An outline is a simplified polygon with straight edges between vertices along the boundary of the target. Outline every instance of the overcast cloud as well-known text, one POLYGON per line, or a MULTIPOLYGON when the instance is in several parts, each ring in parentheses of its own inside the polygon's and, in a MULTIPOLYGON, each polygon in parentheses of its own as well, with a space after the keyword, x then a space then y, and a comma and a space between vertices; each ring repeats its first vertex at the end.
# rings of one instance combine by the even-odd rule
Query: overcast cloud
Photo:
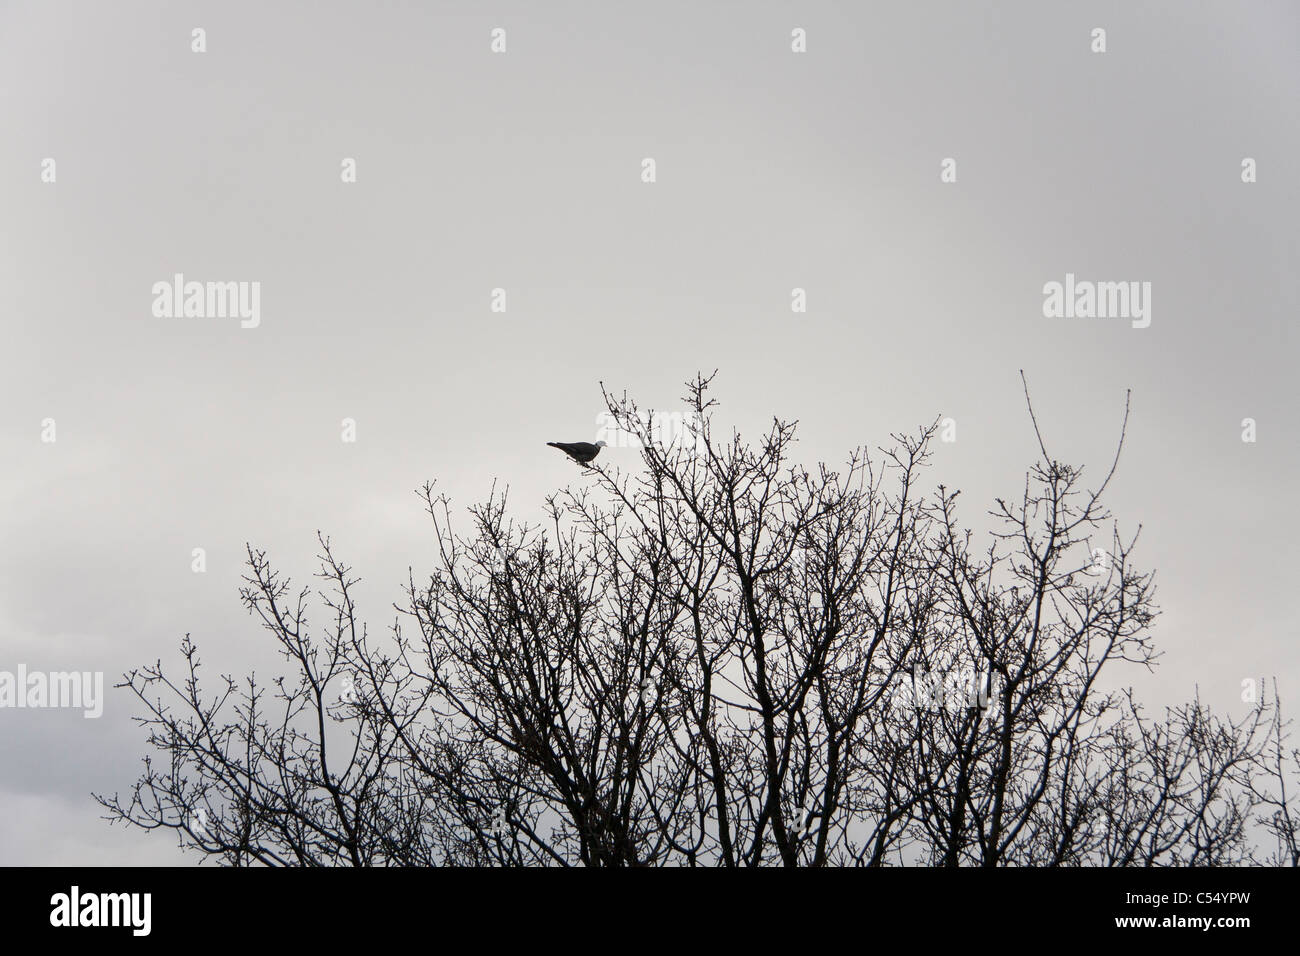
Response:
MULTIPOLYGON (((1016 370, 1024 368, 1052 454, 1104 475, 1131 387, 1129 441, 1108 501, 1126 531, 1143 527, 1137 562, 1158 572, 1160 669, 1120 675, 1155 707, 1200 695, 1217 708, 1240 712, 1241 680, 1277 675, 1293 714, 1300 705, 1294 602, 1300 523, 1295 510, 1297 180, 1300 7, 1288 2, 1214 3, 256 3, 0 2, 0 448, 0 669, 103 671, 109 686, 130 666, 178 662, 177 643, 190 632, 214 675, 277 663, 237 598, 246 540, 304 581, 322 528, 360 575, 372 630, 390 625, 407 568, 428 569, 433 540, 413 490, 430 478, 462 506, 506 484, 519 517, 538 518, 544 495, 578 473, 546 440, 596 440, 601 383, 670 411, 696 371, 717 369, 718 420, 752 435, 774 414, 800 420, 803 459, 828 461, 945 415, 958 439, 938 446, 931 478, 962 489, 965 520, 978 529, 993 495, 1017 495, 1037 451, 1016 370), (1044 284, 1081 280, 1150 283, 1149 327, 1121 318, 1045 318, 1044 284), (260 283, 259 319, 156 317, 154 283, 186 280, 260 283), (791 312, 792 289, 806 289, 807 312, 791 312), (1091 52, 1093 28, 1106 29, 1106 53, 1091 52), (490 51, 493 28, 506 30, 506 53, 490 51), (206 53, 191 52, 193 28, 206 30, 206 53), (206 573, 192 572, 193 549, 206 549, 206 573), (956 160, 956 182, 940 182, 944 159, 956 160), (506 289, 506 312, 491 311, 493 289, 506 289), (1256 160, 1257 183, 1242 182, 1244 159, 1256 160), (794 29, 806 30, 807 52, 791 51, 794 29), (642 182, 643 159, 655 160, 656 182, 642 182)), ((98 720, 71 709, 0 709, 0 863, 162 863, 181 859, 170 838, 107 827, 89 793, 129 790, 145 748, 128 694, 111 690, 98 720)), ((635 468, 634 450, 606 452, 635 468)))

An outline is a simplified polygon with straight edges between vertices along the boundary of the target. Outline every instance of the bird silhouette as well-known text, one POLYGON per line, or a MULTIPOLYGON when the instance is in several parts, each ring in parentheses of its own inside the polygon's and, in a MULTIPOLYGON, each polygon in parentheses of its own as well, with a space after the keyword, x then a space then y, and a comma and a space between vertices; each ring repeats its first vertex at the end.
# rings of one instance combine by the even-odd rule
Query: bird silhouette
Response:
POLYGON ((603 440, 595 443, 581 442, 547 442, 548 446, 559 449, 579 463, 586 465, 596 458, 602 448, 607 445, 603 440))

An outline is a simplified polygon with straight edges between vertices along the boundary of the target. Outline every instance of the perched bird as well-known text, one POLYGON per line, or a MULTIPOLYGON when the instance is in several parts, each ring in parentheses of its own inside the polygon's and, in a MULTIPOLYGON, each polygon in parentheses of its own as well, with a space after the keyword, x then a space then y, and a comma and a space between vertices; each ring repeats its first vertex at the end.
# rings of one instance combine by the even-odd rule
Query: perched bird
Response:
POLYGON ((585 442, 547 442, 548 446, 558 448, 575 460, 584 465, 589 463, 596 458, 602 448, 606 446, 606 442, 602 440, 594 444, 585 442))

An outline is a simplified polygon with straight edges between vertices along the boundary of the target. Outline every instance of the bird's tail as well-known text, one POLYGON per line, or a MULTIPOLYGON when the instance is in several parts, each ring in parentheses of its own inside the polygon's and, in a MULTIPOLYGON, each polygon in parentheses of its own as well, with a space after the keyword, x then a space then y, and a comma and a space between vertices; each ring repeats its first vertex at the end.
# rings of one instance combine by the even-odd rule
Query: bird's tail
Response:
POLYGON ((554 442, 547 442, 548 447, 552 447, 561 448, 561 444, 554 442))

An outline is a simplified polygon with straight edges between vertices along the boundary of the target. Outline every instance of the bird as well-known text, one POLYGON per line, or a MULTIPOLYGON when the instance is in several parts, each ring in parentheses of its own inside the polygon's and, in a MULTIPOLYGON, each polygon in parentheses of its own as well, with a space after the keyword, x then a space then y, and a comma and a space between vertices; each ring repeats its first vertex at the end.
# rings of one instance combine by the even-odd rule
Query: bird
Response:
POLYGON ((584 465, 588 464, 597 457, 601 448, 606 447, 606 442, 602 440, 594 444, 586 442, 547 442, 548 446, 560 449, 576 461, 584 465))

